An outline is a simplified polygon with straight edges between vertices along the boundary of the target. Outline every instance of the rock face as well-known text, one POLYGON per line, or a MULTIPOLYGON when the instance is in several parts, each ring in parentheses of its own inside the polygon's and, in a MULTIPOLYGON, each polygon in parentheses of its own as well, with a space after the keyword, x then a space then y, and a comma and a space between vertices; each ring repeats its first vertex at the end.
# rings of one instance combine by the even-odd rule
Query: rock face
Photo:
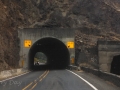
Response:
POLYGON ((120 6, 118 1, 116 0, 115 1, 111 0, 69 0, 38 0, 39 4, 34 2, 37 6, 40 12, 40 16, 41 16, 37 22, 33 24, 33 27, 39 27, 43 26, 52 27, 65 27, 78 28, 78 31, 77 29, 75 39, 76 47, 76 64, 82 63, 82 65, 86 65, 94 68, 98 68, 98 64, 97 47, 97 40, 112 40, 119 41, 120 39, 120 35, 116 33, 120 33, 119 27, 120 29, 119 21, 120 17, 119 15, 120 13, 118 9, 120 6), (83 56, 82 58, 79 56, 83 56), (117 9, 116 7, 117 4, 117 9))
POLYGON ((33 6, 31 1, 29 0, 0 0, 0 70, 10 69, 12 68, 16 68, 18 67, 19 55, 19 43, 18 45, 19 41, 17 31, 17 29, 23 27, 27 27, 32 23, 37 20, 38 16, 38 12, 36 8, 36 7, 33 6), (35 10, 32 10, 33 9, 35 10))
POLYGON ((118 0, 66 0, 0 0, 0 40, 0 70, 3 70, 12 68, 16 68, 18 67, 19 55, 19 47, 18 42, 19 44, 19 40, 17 37, 17 29, 20 28, 28 27, 32 28, 39 27, 65 27, 78 28, 76 32, 75 40, 76 46, 76 56, 77 64, 87 62, 91 67, 96 68, 98 67, 97 62, 97 49, 96 44, 97 46, 97 40, 111 40, 120 41, 120 34, 119 36, 120 30, 119 31, 120 25, 120 1, 118 0), (81 58, 77 55, 83 53, 85 57, 81 60, 77 58, 81 58))

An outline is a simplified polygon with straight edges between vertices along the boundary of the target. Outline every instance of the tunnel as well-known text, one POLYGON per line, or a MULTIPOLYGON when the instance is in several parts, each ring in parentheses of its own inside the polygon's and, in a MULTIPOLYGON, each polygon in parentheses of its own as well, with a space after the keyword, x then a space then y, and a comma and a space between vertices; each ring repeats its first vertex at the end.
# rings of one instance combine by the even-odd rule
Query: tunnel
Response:
POLYGON ((50 69, 63 69, 67 68, 70 63, 70 56, 69 51, 65 44, 61 41, 55 38, 47 37, 48 38, 43 38, 35 42, 31 47, 29 51, 29 55, 28 53, 29 59, 29 69, 31 70, 35 70, 50 69), (45 54, 47 58, 47 61, 45 65, 41 65, 35 66, 34 63, 34 57, 37 52, 41 52, 45 54))
POLYGON ((118 56, 114 56, 111 64, 111 68, 110 72, 114 74, 120 75, 120 55, 116 55, 118 56))

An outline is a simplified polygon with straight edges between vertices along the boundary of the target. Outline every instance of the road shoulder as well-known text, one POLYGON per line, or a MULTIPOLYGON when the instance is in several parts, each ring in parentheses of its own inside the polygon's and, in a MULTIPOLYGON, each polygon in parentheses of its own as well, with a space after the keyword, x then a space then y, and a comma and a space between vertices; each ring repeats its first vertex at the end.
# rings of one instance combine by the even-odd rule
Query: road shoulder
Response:
POLYGON ((84 78, 88 81, 95 86, 100 90, 120 90, 120 87, 118 87, 112 83, 104 80, 90 73, 85 72, 81 70, 82 71, 73 70, 73 72, 79 75, 83 78, 84 78))

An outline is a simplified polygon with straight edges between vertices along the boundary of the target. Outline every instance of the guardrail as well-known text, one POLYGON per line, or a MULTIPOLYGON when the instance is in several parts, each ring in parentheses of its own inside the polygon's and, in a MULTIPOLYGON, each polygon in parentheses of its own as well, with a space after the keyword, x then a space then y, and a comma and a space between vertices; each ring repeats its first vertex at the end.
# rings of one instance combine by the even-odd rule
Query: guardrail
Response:
POLYGON ((72 65, 69 65, 68 69, 73 70, 80 70, 80 67, 72 65))
POLYGON ((91 69, 87 67, 81 67, 82 70, 87 72, 90 73, 91 73, 99 77, 100 77, 100 78, 113 83, 115 85, 119 87, 120 87, 120 76, 110 73, 101 71, 102 70, 92 69, 91 69))

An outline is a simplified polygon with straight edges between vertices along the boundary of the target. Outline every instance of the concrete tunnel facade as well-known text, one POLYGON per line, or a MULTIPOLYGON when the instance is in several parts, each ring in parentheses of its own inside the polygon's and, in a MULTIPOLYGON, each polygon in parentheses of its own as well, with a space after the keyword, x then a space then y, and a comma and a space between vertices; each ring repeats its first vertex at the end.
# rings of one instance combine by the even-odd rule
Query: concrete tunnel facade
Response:
POLYGON ((99 65, 99 69, 105 72, 107 72, 120 75, 120 41, 99 41, 97 42, 98 46, 98 51, 99 65))
POLYGON ((32 29, 29 28, 25 29, 19 29, 18 32, 18 36, 20 40, 20 59, 19 63, 20 67, 26 68, 29 69, 45 69, 49 68, 58 69, 63 69, 68 67, 69 65, 74 64, 75 53, 74 36, 74 29, 72 29, 66 28, 68 29, 62 28, 40 28, 32 29), (34 57, 37 52, 41 52, 45 54, 47 57, 47 63, 45 65, 35 66, 34 65, 34 57), (71 43, 73 44, 70 44, 71 43))

